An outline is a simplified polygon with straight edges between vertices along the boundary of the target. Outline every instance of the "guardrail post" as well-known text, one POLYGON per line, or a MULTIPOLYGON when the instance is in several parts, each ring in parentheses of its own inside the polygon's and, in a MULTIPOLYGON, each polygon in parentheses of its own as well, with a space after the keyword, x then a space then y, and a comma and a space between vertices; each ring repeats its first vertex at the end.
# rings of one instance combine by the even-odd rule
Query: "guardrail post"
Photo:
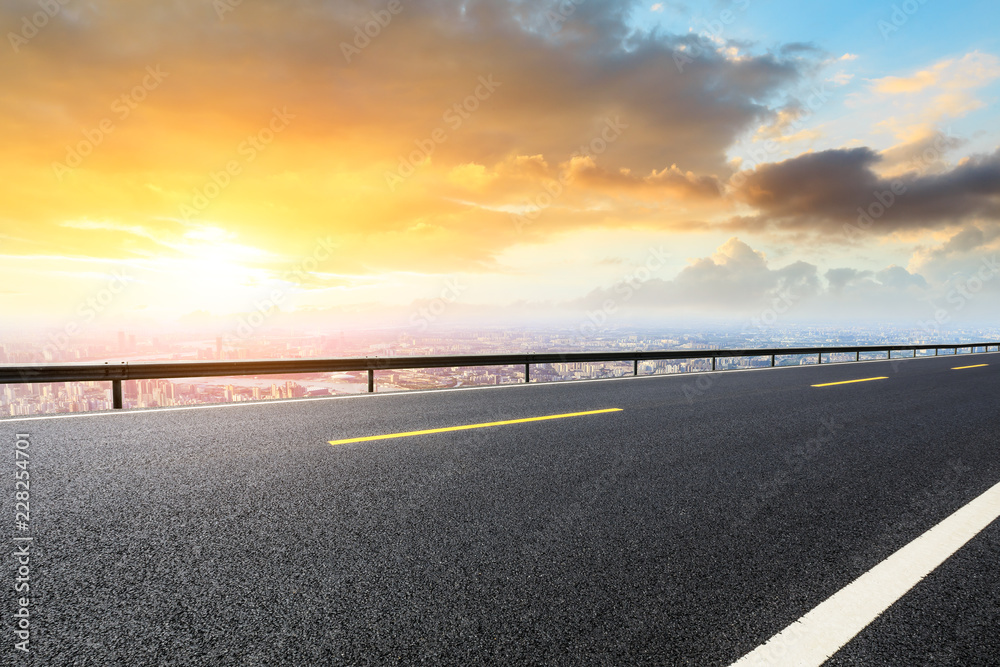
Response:
POLYGON ((776 364, 776 362, 775 360, 776 356, 777 355, 773 354, 771 356, 771 365, 773 368, 776 364))
POLYGON ((374 386, 374 369, 368 369, 367 373, 368 381, 368 392, 373 394, 375 389, 374 386))
POLYGON ((113 409, 123 409, 122 380, 112 380, 112 395, 113 409))
POLYGON ((856 362, 860 361, 860 350, 856 350, 856 362))
POLYGON ((822 364, 822 353, 821 351, 818 355, 817 363, 820 364, 822 364))
POLYGON ((634 359, 634 376, 638 376, 638 366, 639 362, 638 359, 634 359))
POLYGON ((526 363, 525 366, 525 384, 530 383, 530 364, 526 363))
POLYGON ((716 357, 713 356, 712 359, 712 371, 715 371, 716 369, 716 357))

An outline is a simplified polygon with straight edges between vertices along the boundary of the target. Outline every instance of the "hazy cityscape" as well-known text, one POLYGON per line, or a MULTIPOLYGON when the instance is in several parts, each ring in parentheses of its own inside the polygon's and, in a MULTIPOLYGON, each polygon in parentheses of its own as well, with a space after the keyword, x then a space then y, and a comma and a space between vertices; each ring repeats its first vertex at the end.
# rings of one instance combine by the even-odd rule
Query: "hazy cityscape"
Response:
MULTIPOLYGON (((932 333, 923 328, 858 326, 854 328, 797 325, 784 328, 722 327, 663 330, 610 329, 583 338, 576 329, 520 330, 507 329, 459 330, 420 333, 385 330, 323 333, 286 331, 251 340, 234 340, 177 333, 155 335, 125 331, 55 345, 44 336, 7 337, 0 344, 0 364, 25 366, 58 363, 336 358, 556 352, 736 349, 774 347, 988 342, 1000 339, 1000 329, 968 327, 932 333)), ((125 409, 346 395, 367 391, 367 373, 351 372, 125 381, 122 386, 125 409)), ((0 418, 112 409, 110 382, 61 382, 29 384, 8 384, 0 386, 0 418)), ((524 383, 524 371, 522 366, 501 366, 375 371, 375 385, 378 392, 421 390, 524 383)), ((632 363, 539 364, 532 367, 531 382, 610 378, 633 374, 632 363)), ((709 360, 694 358, 689 360, 645 361, 639 364, 639 375, 705 371, 711 368, 709 360)), ((769 358, 743 357, 719 361, 720 370, 769 366, 769 358)), ((815 356, 779 356, 778 365, 815 364, 815 356)))

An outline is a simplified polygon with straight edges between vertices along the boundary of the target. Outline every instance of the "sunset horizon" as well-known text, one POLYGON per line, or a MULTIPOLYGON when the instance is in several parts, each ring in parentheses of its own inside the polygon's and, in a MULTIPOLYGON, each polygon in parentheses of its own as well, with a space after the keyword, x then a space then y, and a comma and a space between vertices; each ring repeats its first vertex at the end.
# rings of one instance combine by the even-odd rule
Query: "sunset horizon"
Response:
POLYGON ((0 232, 0 295, 6 331, 71 328, 82 333, 201 326, 207 336, 230 335, 248 315, 266 310, 268 326, 372 327, 580 326, 598 316, 611 328, 714 320, 732 327, 778 307, 783 322, 934 324, 939 327, 1000 324, 996 309, 1000 156, 996 124, 1000 45, 989 29, 995 6, 969 3, 982 20, 930 3, 880 7, 856 3, 814 10, 826 20, 813 24, 773 3, 712 3, 689 9, 671 3, 523 2, 280 4, 177 2, 170 11, 148 12, 124 3, 12 2, 2 10, 8 28, 1 116, 8 142, 2 164, 6 207, 0 232))

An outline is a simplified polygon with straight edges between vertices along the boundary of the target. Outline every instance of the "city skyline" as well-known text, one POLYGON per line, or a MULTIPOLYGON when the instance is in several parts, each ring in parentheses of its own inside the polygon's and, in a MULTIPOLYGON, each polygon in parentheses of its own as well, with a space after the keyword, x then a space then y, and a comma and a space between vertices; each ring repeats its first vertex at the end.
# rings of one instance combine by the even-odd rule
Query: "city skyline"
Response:
MULTIPOLYGON (((96 364, 153 361, 182 362, 224 360, 391 357, 474 354, 674 350, 703 350, 903 344, 981 343, 1000 340, 1000 327, 935 330, 877 326, 803 326, 750 320, 740 327, 627 329, 605 327, 582 336, 578 329, 527 330, 523 328, 460 330, 417 333, 403 329, 328 333, 324 334, 288 331, 249 339, 199 338, 186 333, 117 331, 117 335, 62 340, 28 335, 9 337, 0 343, 0 364, 11 364, 27 370, 48 363, 96 364)), ((332 397, 368 392, 368 378, 364 371, 141 380, 123 381, 122 406, 127 409, 177 407, 214 403, 332 397)), ((0 386, 0 416, 18 417, 112 409, 112 390, 105 381, 13 384, 0 386)), ((383 370, 373 376, 373 389, 382 392, 519 384, 525 380, 522 365, 503 366, 383 370)), ((695 356, 688 359, 630 362, 595 362, 536 364, 532 372, 532 382, 551 382, 659 374, 698 374, 716 367, 706 359, 695 356)), ((771 359, 765 357, 720 358, 718 369, 769 368, 771 359)), ((816 364, 815 354, 781 356, 778 366, 816 364)), ((828 362, 854 360, 854 354, 827 354, 828 362)), ((871 359, 883 358, 883 352, 863 355, 871 359)), ((685 385, 698 389, 693 376, 685 385)))

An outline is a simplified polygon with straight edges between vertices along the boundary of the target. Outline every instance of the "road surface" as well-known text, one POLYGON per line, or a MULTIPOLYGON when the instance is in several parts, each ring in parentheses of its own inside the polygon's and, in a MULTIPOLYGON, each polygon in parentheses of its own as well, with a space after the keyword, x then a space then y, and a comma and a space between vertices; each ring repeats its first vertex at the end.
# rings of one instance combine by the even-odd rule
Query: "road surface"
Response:
MULTIPOLYGON (((11 527, 8 554, 30 537, 30 654, 15 649, 17 559, 7 556, 3 654, 23 665, 273 665, 348 664, 729 665, 751 652, 1000 482, 1000 354, 980 355, 492 388, 2 420, 4 516, 11 527), (14 524, 16 434, 27 434, 30 463, 30 524, 21 531, 14 524), (401 437, 358 439, 431 430, 401 437)), ((835 652, 828 665, 1000 665, 1000 520, 959 541, 948 557, 835 652)))

